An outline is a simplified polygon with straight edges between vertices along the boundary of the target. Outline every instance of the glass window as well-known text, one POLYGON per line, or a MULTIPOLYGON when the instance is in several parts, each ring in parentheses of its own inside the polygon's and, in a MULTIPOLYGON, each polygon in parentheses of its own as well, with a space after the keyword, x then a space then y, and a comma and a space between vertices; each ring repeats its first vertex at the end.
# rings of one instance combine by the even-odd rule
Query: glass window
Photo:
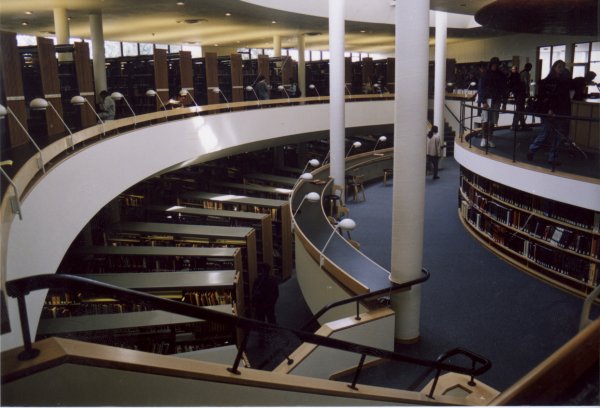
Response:
POLYGON ((298 61, 299 59, 299 53, 297 49, 289 49, 288 52, 288 54, 293 60, 298 61))
POLYGON ((328 51, 323 51, 322 50, 321 55, 322 60, 330 60, 330 52, 328 51))
POLYGON ((189 44, 191 45, 183 45, 182 48, 183 51, 187 51, 191 52, 192 59, 193 58, 198 58, 202 57, 202 47, 199 45, 193 45, 189 44))
POLYGON ((573 62, 576 63, 586 63, 588 62, 589 54, 589 48, 590 44, 588 43, 584 43, 580 44, 575 44, 574 51, 574 58, 573 62))
POLYGON ((310 50, 305 50, 305 61, 311 61, 311 56, 312 54, 310 50))
POLYGON ((274 50, 272 49, 264 49, 263 52, 264 50, 264 55, 266 55, 270 57, 274 57, 274 50))
POLYGON ((593 42, 591 48, 591 52, 589 70, 595 72, 597 76, 594 81, 598 83, 600 80, 600 42, 593 42))
POLYGON ((181 51, 182 50, 182 46, 180 45, 169 45, 169 53, 177 53, 181 51))
POLYGON ((585 65, 580 64, 578 65, 574 65, 572 71, 572 76, 573 78, 578 77, 583 77, 585 74, 585 65))
POLYGON ((139 46, 139 54, 142 55, 152 55, 154 50, 153 45, 154 44, 148 43, 140 43, 139 46))
POLYGON ((124 42, 122 43, 123 51, 123 56, 137 56, 138 54, 138 44, 136 43, 128 42, 124 42))
POLYGON ((558 46, 553 46, 552 49, 552 63, 553 63, 558 60, 565 60, 566 50, 566 45, 560 45, 558 46))
POLYGON ((164 44, 155 44, 155 48, 157 49, 161 49, 168 50, 168 45, 164 44))
POLYGON ((549 74, 551 66, 551 51, 552 47, 540 47, 539 50, 539 60, 541 60, 541 78, 544 78, 549 74))
POLYGON ((37 45, 36 37, 34 36, 19 34, 17 34, 16 37, 17 42, 17 46, 26 46, 37 45))
POLYGON ((121 44, 120 42, 112 41, 105 41, 105 57, 108 58, 112 58, 121 57, 121 44))
POLYGON ((310 51, 311 55, 311 60, 314 61, 320 61, 322 59, 320 51, 310 51))

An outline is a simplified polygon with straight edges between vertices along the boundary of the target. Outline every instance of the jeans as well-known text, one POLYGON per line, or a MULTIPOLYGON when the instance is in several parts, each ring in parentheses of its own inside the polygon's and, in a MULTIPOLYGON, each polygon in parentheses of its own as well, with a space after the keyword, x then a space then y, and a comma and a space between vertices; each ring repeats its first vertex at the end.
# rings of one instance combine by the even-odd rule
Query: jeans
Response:
POLYGON ((560 119, 548 117, 544 117, 542 120, 542 132, 538 134, 529 147, 529 152, 534 153, 547 143, 548 141, 550 146, 550 150, 548 154, 548 160, 552 162, 556 161, 557 157, 558 149, 562 137, 567 136, 569 131, 569 119, 560 119))

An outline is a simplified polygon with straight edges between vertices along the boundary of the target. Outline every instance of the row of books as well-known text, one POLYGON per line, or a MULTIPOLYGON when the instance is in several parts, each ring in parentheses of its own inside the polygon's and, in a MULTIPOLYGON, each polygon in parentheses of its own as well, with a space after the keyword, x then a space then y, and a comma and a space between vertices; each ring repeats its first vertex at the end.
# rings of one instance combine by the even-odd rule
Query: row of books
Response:
POLYGON ((538 217, 533 214, 527 214, 515 209, 510 208, 489 199, 471 186, 465 184, 463 192, 470 200, 474 208, 484 213, 500 223, 505 224, 537 238, 542 239, 556 246, 584 255, 600 258, 600 238, 580 231, 573 231, 567 228, 555 224, 547 219, 538 217))
POLYGON ((475 186, 484 193, 501 201, 534 213, 543 215, 580 228, 592 230, 595 233, 600 232, 600 213, 590 210, 581 208, 568 204, 538 196, 493 182, 462 167, 461 171, 460 188, 467 191, 467 185, 475 186))
POLYGON ((146 304, 120 303, 85 303, 77 303, 65 304, 54 306, 47 306, 42 309, 41 319, 69 317, 87 315, 110 314, 136 312, 151 310, 146 304))
POLYGON ((500 246, 505 247, 516 253, 528 258, 536 263, 551 271, 567 275, 580 281, 587 282, 591 272, 596 270, 597 266, 595 263, 580 257, 561 251, 556 250, 536 241, 532 241, 505 228, 486 217, 473 207, 470 207, 466 201, 461 202, 461 212, 470 224, 483 233, 500 246))
POLYGON ((228 290, 209 290, 203 291, 186 292, 180 301, 192 304, 198 306, 204 306, 217 305, 232 304, 233 299, 232 292, 228 290))
POLYGON ((227 258, 196 257, 192 256, 188 257, 170 256, 143 256, 139 255, 123 256, 118 256, 100 256, 86 261, 84 265, 84 270, 78 272, 83 273, 129 272, 155 272, 178 271, 193 271, 231 269, 235 268, 233 260, 227 258))

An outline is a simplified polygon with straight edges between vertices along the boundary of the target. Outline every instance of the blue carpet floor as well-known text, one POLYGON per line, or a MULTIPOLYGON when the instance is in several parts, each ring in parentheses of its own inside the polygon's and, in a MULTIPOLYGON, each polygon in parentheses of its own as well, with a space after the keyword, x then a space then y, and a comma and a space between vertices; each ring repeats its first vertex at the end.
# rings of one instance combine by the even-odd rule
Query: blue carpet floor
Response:
MULTIPOLYGON (((582 300, 542 282, 511 266, 483 247, 465 230, 458 217, 457 206, 459 167, 452 157, 443 161, 439 180, 426 179, 425 232, 423 266, 431 272, 431 278, 423 286, 420 342, 412 345, 398 346, 396 351, 408 355, 434 359, 443 352, 456 347, 463 347, 489 358, 493 365, 492 369, 481 377, 482 381, 499 390, 504 390, 547 357, 576 333, 582 305, 582 300)), ((392 198, 391 182, 386 186, 379 182, 366 187, 367 201, 357 203, 349 202, 350 215, 358 224, 351 237, 361 243, 361 251, 384 267, 390 269, 391 247, 391 223, 389 218, 381 215, 391 214, 392 198)), ((358 382, 401 389, 420 389, 433 376, 424 368, 395 362, 386 362, 363 370, 358 382)), ((299 328, 312 316, 304 301, 296 279, 293 277, 280 285, 280 298, 277 305, 278 323, 285 327, 299 328)), ((267 345, 251 341, 249 353, 254 366, 269 369, 281 361, 283 357, 276 344, 283 346, 284 353, 292 351, 299 343, 288 334, 281 332, 267 337, 267 345)), ((352 375, 338 380, 352 382, 352 375)), ((594 308, 593 315, 598 316, 598 308, 594 308)))

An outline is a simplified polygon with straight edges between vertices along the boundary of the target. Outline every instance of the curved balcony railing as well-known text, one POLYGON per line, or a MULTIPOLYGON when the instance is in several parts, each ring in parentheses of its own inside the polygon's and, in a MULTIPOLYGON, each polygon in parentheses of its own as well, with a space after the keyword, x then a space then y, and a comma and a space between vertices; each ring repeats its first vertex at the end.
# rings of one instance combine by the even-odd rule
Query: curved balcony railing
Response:
POLYGON ((480 149, 486 155, 493 154, 510 160, 514 163, 519 162, 534 165, 540 168, 545 168, 552 172, 568 173, 587 178, 597 182, 600 177, 600 144, 598 140, 598 133, 600 129, 600 103, 587 103, 589 116, 575 115, 570 116, 542 114, 529 111, 485 108, 466 101, 462 100, 460 110, 459 118, 454 117, 460 124, 459 136, 458 140, 470 149, 479 149, 475 139, 481 137, 480 115, 484 111, 499 114, 499 124, 494 130, 493 140, 495 145, 492 149, 489 143, 480 149), (546 128, 550 128, 558 135, 559 139, 556 143, 557 158, 547 162, 543 158, 552 147, 553 137, 548 136, 534 161, 528 154, 528 147, 533 141, 546 128), (514 115, 522 115, 530 121, 525 130, 511 125, 514 115), (569 132, 561 132, 559 128, 553 125, 556 120, 569 121, 569 132))

